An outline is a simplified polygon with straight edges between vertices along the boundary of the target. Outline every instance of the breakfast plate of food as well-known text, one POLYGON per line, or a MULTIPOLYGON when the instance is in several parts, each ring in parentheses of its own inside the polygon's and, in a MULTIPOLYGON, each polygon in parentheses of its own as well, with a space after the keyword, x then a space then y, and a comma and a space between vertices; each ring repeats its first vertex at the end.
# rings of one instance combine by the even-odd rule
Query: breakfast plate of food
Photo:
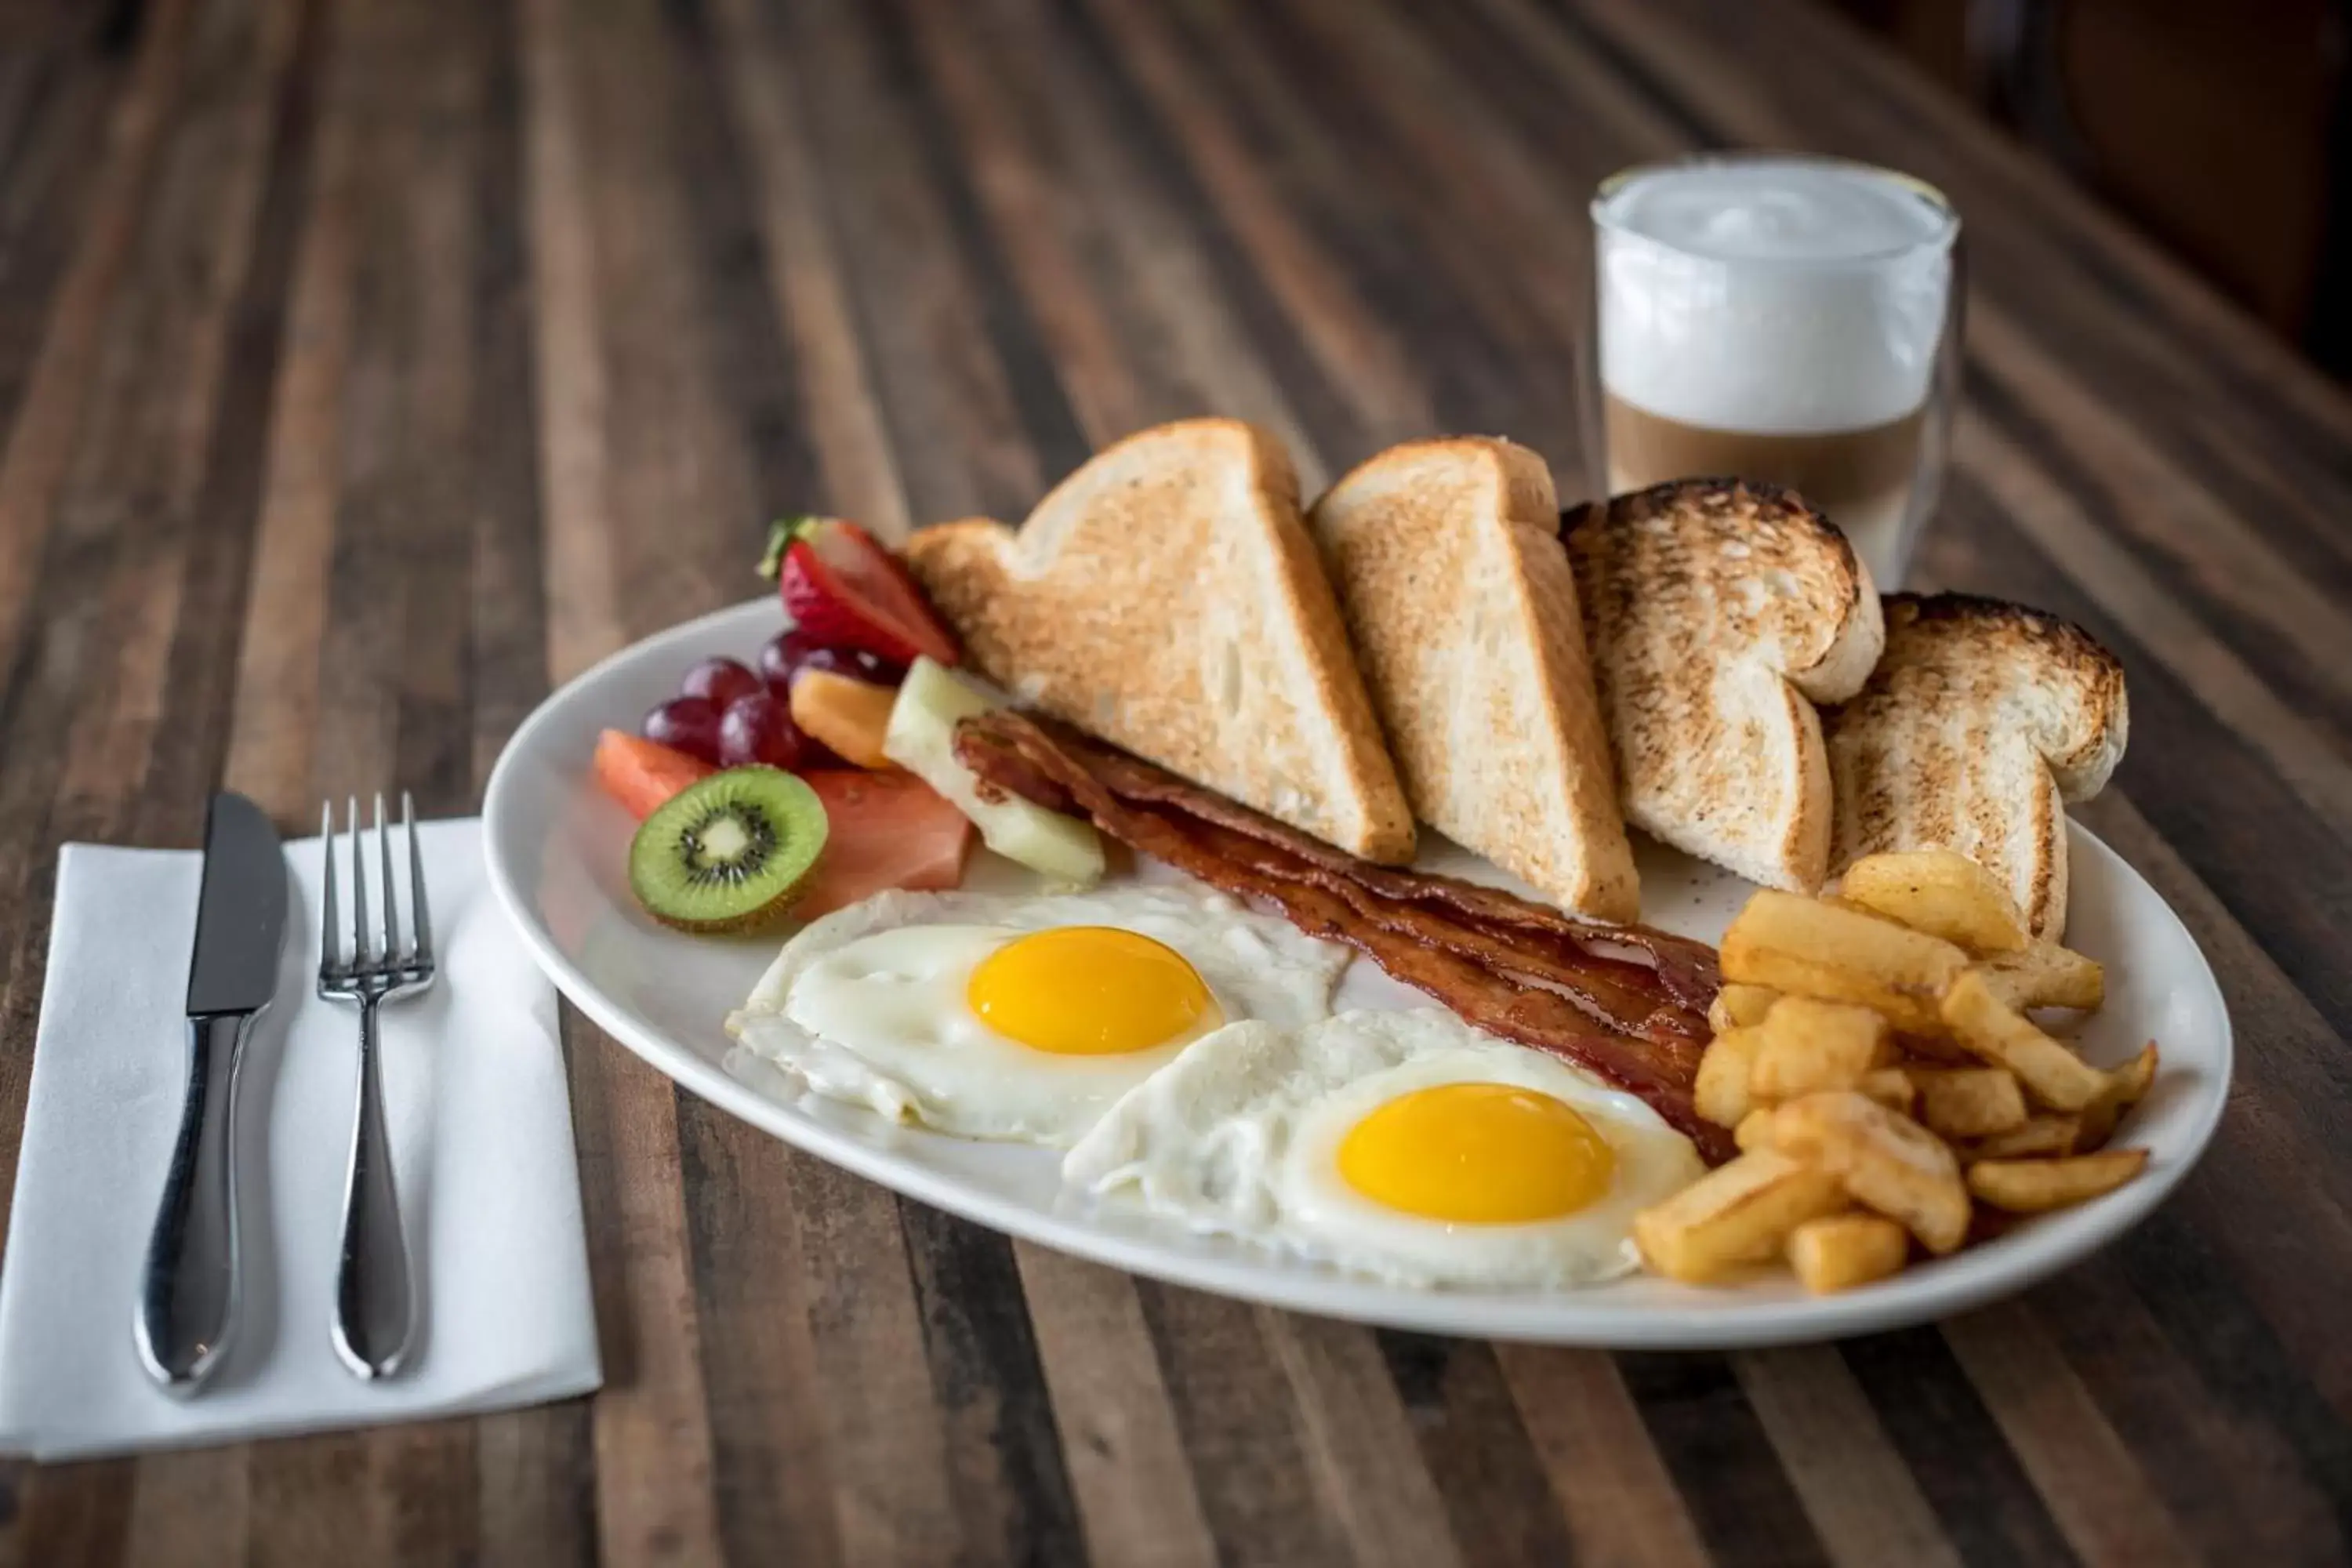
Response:
POLYGON ((1685 481, 1561 511, 1542 459, 1506 440, 1457 437, 1390 448, 1307 500, 1276 437, 1237 421, 1202 418, 1143 431, 1097 455, 1015 528, 975 519, 923 529, 898 552, 835 518, 778 525, 774 594, 650 637, 565 685, 519 728, 492 776, 484 810, 491 882, 540 963, 590 1019, 686 1089, 814 1155, 975 1222, 1142 1275, 1280 1306, 1417 1330, 1616 1347, 1735 1346, 1830 1338, 1934 1319, 2026 1287, 2144 1217, 2196 1162, 2227 1100, 2231 1029, 2209 966, 2164 900, 2063 809, 2104 787, 2128 739, 2123 669, 2083 631, 2032 609, 1957 595, 1881 595, 1842 533, 1792 494, 1736 480, 1685 481))

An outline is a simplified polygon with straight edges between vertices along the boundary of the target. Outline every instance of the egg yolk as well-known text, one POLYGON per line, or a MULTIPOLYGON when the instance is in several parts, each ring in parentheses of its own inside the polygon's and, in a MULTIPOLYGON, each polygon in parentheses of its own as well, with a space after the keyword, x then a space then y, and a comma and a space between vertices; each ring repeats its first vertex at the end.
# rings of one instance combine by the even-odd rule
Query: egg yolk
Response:
POLYGON ((1615 1160, 1610 1145, 1583 1116, 1553 1095, 1506 1084, 1463 1082, 1422 1089, 1390 1100, 1357 1122, 1341 1142, 1337 1160, 1343 1180, 1367 1198, 1402 1212, 1446 1222, 1509 1224, 1538 1221, 1574 1213, 1601 1195, 1611 1183, 1615 1160))
POLYGON ((1034 1049, 1058 1055, 1110 1055, 1150 1049, 1219 1019, 1218 1005, 1199 974, 1183 957, 1158 941, 1124 930, 1102 927, 1068 927, 1036 932, 1005 944, 974 968, 966 993, 971 1009, 998 1032, 1034 1049))

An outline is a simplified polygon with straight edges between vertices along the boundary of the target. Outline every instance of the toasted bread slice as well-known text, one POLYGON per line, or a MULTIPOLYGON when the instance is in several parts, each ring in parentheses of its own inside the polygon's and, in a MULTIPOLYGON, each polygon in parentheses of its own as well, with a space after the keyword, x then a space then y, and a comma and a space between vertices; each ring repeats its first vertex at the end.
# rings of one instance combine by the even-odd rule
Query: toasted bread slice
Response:
POLYGON ((1825 716, 1837 805, 1833 864, 1838 870, 1867 853, 1934 847, 1952 849, 1979 860, 2010 889, 2034 934, 2057 939, 2063 931, 2068 889, 2067 844, 2063 803, 2088 799, 2105 786, 2125 750, 2129 728, 2125 678, 2119 660, 2087 634, 2057 617, 1990 599, 1948 595, 1892 595, 1885 600, 1885 653, 1861 695, 1825 716))
POLYGON ((907 562, 982 670, 1025 701, 1364 858, 1402 864, 1414 854, 1413 823, 1356 667, 1335 598, 1300 512, 1295 471, 1276 437, 1238 420, 1197 418, 1147 429, 1108 447, 1055 488, 1018 531, 991 520, 968 520, 919 531, 906 548, 907 562))
POLYGON ((1463 437, 1410 443, 1387 449, 1344 476, 1315 503, 1308 521, 1331 574, 1377 715, 1387 733, 1409 803, 1417 816, 1572 910, 1622 922, 1638 915, 1638 881, 1616 801, 1610 757, 1584 644, 1573 576, 1558 544, 1559 513, 1549 470, 1539 455, 1502 439, 1463 437))
POLYGON ((1567 518, 1567 536, 1626 820, 1668 843, 1767 887, 1811 892, 1826 879, 1832 843, 1832 792, 1816 704, 1846 700, 1861 689, 1883 647, 1879 598, 1866 569, 1842 533, 1790 491, 1727 479, 1674 482, 1580 508, 1567 518))

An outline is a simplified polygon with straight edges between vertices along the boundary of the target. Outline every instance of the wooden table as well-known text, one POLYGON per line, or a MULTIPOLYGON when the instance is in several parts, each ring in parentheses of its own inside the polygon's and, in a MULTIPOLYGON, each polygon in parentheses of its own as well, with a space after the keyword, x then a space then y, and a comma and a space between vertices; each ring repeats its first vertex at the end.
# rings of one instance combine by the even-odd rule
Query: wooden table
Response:
POLYGON ((514 1415, 68 1468, 0 1467, 0 1562, 1682 1562, 2342 1561, 2352 1531, 2352 405, 2166 261, 1844 26, 1799 4, 1068 0, 1051 5, 709 0, 6 2, 0 22, 0 1173, 13 1172, 59 841, 194 845, 208 786, 246 790, 299 829, 322 795, 397 783, 438 814, 469 811, 506 734, 551 685, 637 636, 747 595, 761 520, 792 508, 845 510, 888 532, 978 510, 1013 517, 1099 441, 1176 413, 1223 409, 1284 431, 1312 482, 1394 438, 1441 429, 1505 431, 1543 450, 1577 493, 1573 371, 1588 191, 1615 167, 1696 146, 1775 142, 1869 156, 1941 184, 1966 214, 1974 272, 1959 465, 1918 575, 2052 607, 2096 631, 2129 665, 2137 736, 2115 787, 2082 815, 2173 901, 2220 971, 2242 1035, 2235 1100, 2204 1166, 2131 1238, 2031 1295, 1934 1328, 1775 1353, 1607 1356, 1371 1332, 1140 1282, 977 1229, 835 1173, 684 1096, 574 1016, 567 1035, 608 1387, 597 1399, 514 1415))

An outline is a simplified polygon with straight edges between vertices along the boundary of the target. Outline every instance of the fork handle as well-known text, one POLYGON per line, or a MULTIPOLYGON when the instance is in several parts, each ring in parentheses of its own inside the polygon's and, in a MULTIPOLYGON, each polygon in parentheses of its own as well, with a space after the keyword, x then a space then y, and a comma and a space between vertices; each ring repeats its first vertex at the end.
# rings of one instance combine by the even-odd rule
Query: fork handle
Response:
POLYGON ((377 1003, 371 997, 362 1002, 359 1083, 339 1269, 333 1340, 339 1355, 354 1376, 370 1381, 395 1373, 409 1349, 415 1312, 409 1258, 402 1226, 383 1112, 379 1060, 377 1003))
POLYGON ((183 1397, 194 1394, 217 1366, 236 1327, 240 1266, 236 1200, 236 1079, 253 1014, 222 1014, 187 1019, 188 1072, 180 1124, 147 1250, 134 1328, 140 1358, 151 1376, 168 1393, 183 1397))

